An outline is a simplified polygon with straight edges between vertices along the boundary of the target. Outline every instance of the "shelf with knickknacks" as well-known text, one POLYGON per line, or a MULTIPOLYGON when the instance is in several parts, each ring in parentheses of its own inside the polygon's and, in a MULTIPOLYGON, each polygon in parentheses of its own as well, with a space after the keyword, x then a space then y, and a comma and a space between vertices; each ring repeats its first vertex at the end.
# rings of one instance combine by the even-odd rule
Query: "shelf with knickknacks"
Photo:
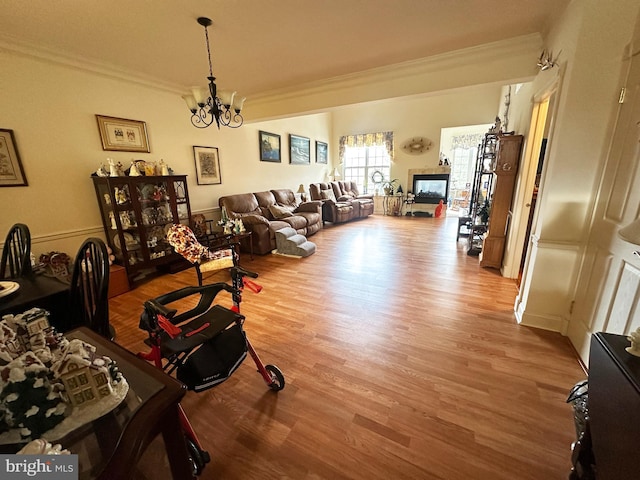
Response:
POLYGON ((107 164, 102 164, 91 176, 106 177, 124 177, 128 176, 132 177, 147 176, 168 176, 173 175, 173 171, 163 159, 158 162, 132 159, 129 167, 125 170, 121 162, 117 162, 112 158, 107 158, 107 164))

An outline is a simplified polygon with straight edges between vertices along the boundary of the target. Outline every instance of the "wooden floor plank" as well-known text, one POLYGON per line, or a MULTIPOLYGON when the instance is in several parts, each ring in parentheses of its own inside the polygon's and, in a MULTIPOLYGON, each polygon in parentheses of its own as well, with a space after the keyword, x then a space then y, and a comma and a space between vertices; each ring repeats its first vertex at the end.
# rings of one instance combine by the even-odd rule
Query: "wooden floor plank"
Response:
MULTIPOLYGON (((517 290, 514 281, 503 278, 495 270, 479 268, 477 257, 467 255, 464 241, 455 242, 457 218, 375 217, 326 228, 309 239, 317 244, 317 252, 305 260, 271 255, 241 258, 244 266, 258 272, 263 291, 258 295, 246 292, 242 306, 247 335, 265 363, 277 364, 286 376, 287 387, 277 394, 268 390, 249 358, 225 383, 200 394, 189 392, 183 404, 195 428, 212 457, 201 479, 371 479, 496 480, 509 479, 542 480, 566 478, 570 467, 570 445, 575 439, 571 407, 564 402, 571 386, 585 376, 567 339, 556 333, 518 326, 512 310, 517 290)), ((110 301, 111 319, 118 332, 117 341, 133 352, 144 350, 145 333, 137 328, 143 300, 195 283, 195 271, 191 270, 155 278, 110 301)), ((229 274, 222 272, 207 277, 208 282, 225 281, 229 274)), ((231 305, 226 297, 220 303, 231 305)))

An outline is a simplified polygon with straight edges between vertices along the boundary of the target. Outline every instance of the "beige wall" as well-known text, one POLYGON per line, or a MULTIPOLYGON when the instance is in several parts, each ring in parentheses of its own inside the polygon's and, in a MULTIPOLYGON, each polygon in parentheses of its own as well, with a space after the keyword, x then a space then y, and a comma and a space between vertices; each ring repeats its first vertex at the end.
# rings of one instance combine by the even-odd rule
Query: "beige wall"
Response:
POLYGON ((217 200, 220 195, 273 188, 297 188, 300 183, 307 184, 324 176, 327 167, 315 163, 315 140, 330 142, 330 113, 324 113, 246 125, 238 129, 196 129, 189 123, 189 113, 178 93, 3 51, 0 58, 3 66, 0 81, 0 127, 13 130, 29 185, 25 187, 0 188, 0 232, 6 232, 12 224, 19 221, 29 225, 33 236, 33 251, 37 254, 54 249, 74 253, 83 239, 92 235, 102 236, 102 228, 90 174, 110 156, 127 167, 133 158, 155 161, 163 159, 177 174, 187 174, 192 210, 209 212, 217 206, 217 200), (146 121, 151 153, 109 152, 102 150, 95 114, 146 121), (201 186, 196 184, 193 145, 218 147, 221 165, 222 184, 201 186), (282 135, 282 163, 259 162, 258 154, 258 129, 282 135), (312 146, 312 164, 308 166, 289 165, 288 133, 310 137, 312 146))

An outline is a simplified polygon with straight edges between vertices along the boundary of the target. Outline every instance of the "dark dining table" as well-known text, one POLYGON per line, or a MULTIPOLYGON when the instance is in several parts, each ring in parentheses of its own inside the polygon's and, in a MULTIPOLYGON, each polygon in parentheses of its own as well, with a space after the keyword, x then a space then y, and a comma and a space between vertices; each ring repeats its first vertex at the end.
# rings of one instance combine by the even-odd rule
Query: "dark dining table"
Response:
POLYGON ((59 279, 41 274, 35 274, 28 276, 4 280, 18 283, 19 288, 11 294, 0 298, 0 317, 7 314, 19 314, 35 307, 42 308, 50 312, 49 322, 60 331, 65 331, 70 291, 70 284, 59 279))
MULTIPOLYGON (((65 336, 68 340, 79 339, 96 347, 97 354, 106 356, 114 361, 127 382, 129 388, 123 401, 110 412, 70 431, 61 438, 47 438, 47 432, 42 436, 78 455, 78 471, 75 478, 82 480, 105 480, 139 478, 153 478, 145 470, 156 472, 159 468, 164 473, 156 478, 180 480, 192 479, 190 462, 180 423, 180 401, 186 392, 186 386, 157 368, 128 351, 85 327, 68 331, 65 336), (159 460, 161 468, 143 456, 148 447, 152 458, 159 460)), ((24 444, 0 444, 0 454, 15 454, 24 444)))

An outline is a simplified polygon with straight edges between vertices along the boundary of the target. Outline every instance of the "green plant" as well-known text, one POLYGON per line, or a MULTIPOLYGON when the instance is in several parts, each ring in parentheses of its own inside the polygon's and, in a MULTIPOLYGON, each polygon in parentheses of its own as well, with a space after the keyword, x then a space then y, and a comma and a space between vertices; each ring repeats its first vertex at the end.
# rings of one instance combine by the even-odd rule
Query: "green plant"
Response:
POLYGON ((381 186, 382 188, 385 192, 385 194, 391 195, 393 194, 395 189, 398 182, 398 179, 393 179, 386 181, 382 182, 381 186))
POLYGON ((491 206, 488 199, 486 199, 482 205, 478 210, 478 215, 480 218, 481 222, 485 224, 488 223, 488 222, 490 215, 491 206))

